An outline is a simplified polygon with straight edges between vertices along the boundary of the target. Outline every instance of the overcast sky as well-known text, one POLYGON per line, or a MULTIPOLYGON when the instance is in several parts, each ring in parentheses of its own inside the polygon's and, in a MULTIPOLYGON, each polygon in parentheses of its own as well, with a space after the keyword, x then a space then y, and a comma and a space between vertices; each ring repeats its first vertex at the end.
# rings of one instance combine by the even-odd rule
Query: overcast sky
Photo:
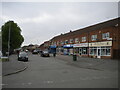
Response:
POLYGON ((74 31, 74 30, 86 27, 92 25, 112 19, 118 17, 118 2, 2 2, 1 1, 0 6, 2 6, 2 18, 0 15, 0 26, 4 24, 6 21, 11 20, 12 20, 19 25, 22 30, 22 35, 23 35, 25 40, 23 44, 24 45, 35 44, 39 44, 39 45, 45 41, 49 40, 53 37, 62 33, 65 33, 70 31, 70 30, 74 31))

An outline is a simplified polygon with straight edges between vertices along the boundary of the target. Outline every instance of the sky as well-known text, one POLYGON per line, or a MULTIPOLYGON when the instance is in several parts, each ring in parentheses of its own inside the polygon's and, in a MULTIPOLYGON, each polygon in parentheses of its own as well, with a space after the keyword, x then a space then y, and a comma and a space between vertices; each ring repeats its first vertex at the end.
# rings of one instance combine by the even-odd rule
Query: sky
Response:
POLYGON ((118 17, 118 2, 0 2, 1 11, 0 14, 0 27, 6 22, 10 20, 12 20, 19 25, 22 31, 23 32, 21 32, 24 38, 25 39, 23 44, 22 45, 36 44, 40 45, 41 44, 45 41, 52 39, 55 36, 69 32, 71 30, 73 31, 102 22, 113 19, 118 17))

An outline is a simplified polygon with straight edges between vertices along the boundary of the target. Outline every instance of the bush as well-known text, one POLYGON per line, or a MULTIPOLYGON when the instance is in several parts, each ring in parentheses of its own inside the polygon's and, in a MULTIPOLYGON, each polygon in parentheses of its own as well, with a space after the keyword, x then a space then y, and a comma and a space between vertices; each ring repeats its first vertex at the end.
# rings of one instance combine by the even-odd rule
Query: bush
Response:
POLYGON ((4 58, 0 58, 0 61, 4 62, 9 61, 9 58, 7 57, 2 57, 4 58))

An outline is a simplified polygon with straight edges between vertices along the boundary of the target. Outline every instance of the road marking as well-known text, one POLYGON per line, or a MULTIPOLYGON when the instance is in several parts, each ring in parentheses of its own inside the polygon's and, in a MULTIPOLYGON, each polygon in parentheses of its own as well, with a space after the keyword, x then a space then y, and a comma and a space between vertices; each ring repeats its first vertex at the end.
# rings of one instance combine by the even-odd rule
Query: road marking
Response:
POLYGON ((9 85, 7 84, 0 84, 2 86, 9 85))
POLYGON ((33 83, 28 83, 28 85, 31 85, 33 83))
POLYGON ((52 81, 44 81, 44 83, 55 83, 52 81))

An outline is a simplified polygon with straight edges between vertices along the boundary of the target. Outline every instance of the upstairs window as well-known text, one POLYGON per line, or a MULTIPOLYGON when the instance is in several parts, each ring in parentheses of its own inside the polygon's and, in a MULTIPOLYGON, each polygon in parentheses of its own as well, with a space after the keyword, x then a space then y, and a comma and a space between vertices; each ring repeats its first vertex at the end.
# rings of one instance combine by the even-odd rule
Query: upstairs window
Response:
POLYGON ((97 35, 92 35, 91 38, 92 41, 96 41, 97 39, 97 35))
POLYGON ((102 39, 108 39, 110 37, 110 33, 108 31, 107 33, 103 33, 102 35, 102 39))
POLYGON ((65 42, 61 41, 61 45, 64 45, 64 43, 65 42))
POLYGON ((54 45, 56 45, 56 42, 54 42, 54 45))
POLYGON ((59 45, 59 41, 57 41, 57 45, 59 45))
POLYGON ((68 44, 68 40, 65 40, 65 44, 68 44))
POLYGON ((70 43, 73 43, 73 39, 70 39, 70 43))
POLYGON ((82 37, 82 42, 85 42, 86 41, 86 37, 82 37))
POLYGON ((78 43, 79 41, 79 39, 77 38, 75 38, 75 43, 78 43))

